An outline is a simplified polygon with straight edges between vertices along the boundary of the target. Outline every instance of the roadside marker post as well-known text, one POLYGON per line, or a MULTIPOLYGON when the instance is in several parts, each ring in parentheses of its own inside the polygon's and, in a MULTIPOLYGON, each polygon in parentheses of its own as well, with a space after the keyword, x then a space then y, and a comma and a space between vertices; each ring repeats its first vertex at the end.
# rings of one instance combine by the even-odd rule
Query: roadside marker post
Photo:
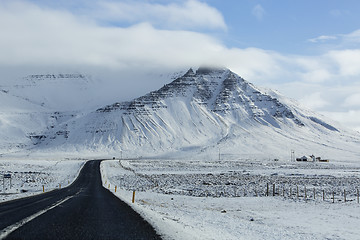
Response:
POLYGON ((136 202, 135 201, 135 189, 133 192, 132 199, 132 203, 136 202))
POLYGON ((298 186, 296 186, 297 192, 297 200, 299 197, 299 193, 298 186))
POLYGON ((269 196, 269 183, 267 183, 266 190, 266 196, 269 196))
POLYGON ((313 192, 314 192, 313 195, 315 201, 316 198, 316 191, 314 187, 313 192))
POLYGON ((273 196, 275 196, 275 184, 273 184, 273 196))
POLYGON ((43 190, 43 194, 45 192, 44 185, 42 185, 43 190))
POLYGON ((12 185, 11 182, 11 178, 12 178, 11 174, 4 174, 3 177, 3 190, 5 187, 5 179, 10 179, 10 190, 12 185))
POLYGON ((117 186, 115 186, 115 193, 117 189, 117 186))

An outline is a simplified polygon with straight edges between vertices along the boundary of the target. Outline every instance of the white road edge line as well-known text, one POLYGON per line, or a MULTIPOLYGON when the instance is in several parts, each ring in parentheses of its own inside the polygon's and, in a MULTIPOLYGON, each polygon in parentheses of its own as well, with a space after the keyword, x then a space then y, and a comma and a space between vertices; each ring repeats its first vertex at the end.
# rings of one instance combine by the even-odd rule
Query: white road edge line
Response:
POLYGON ((78 194, 76 194, 59 201, 53 205, 34 214, 30 216, 25 218, 18 222, 3 229, 0 233, 0 239, 3 239, 8 236, 8 235, 24 225, 25 224, 31 221, 37 217, 54 208, 65 202, 73 197, 78 194))

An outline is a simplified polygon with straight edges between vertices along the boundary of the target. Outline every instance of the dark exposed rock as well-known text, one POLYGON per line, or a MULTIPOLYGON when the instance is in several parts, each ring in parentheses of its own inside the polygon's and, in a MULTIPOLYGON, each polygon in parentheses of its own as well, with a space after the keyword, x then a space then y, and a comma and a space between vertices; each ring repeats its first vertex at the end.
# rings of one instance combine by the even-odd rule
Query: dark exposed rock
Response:
POLYGON ((256 118, 263 117, 267 115, 276 118, 285 118, 292 119, 298 126, 305 126, 302 122, 294 116, 291 110, 277 99, 263 93, 250 83, 229 70, 225 69, 208 68, 202 67, 197 70, 195 74, 191 68, 181 77, 157 90, 129 102, 117 103, 98 109, 97 112, 108 112, 120 110, 127 114, 133 114, 150 115, 160 109, 167 108, 165 101, 167 98, 180 97, 186 97, 199 104, 206 105, 212 111, 226 114, 231 111, 236 111, 241 108, 248 112, 249 116, 256 118))

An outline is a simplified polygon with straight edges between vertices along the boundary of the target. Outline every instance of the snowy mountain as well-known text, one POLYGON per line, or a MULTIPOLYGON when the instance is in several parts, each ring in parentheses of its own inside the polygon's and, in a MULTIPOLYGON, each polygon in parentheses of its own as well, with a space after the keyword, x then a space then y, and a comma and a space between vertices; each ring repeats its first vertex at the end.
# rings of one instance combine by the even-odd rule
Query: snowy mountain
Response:
POLYGON ((100 83, 94 80, 89 76, 84 75, 82 74, 73 73, 69 74, 33 74, 7 83, 3 83, 0 85, 0 89, 12 96, 23 99, 36 105, 39 105, 52 111, 72 111, 83 110, 84 108, 96 105, 95 101, 94 94, 100 83))
POLYGON ((41 138, 41 133, 47 129, 53 127, 62 121, 77 115, 84 110, 84 106, 91 106, 92 97, 90 97, 89 92, 93 87, 94 83, 90 78, 81 74, 40 74, 36 75, 30 75, 22 78, 9 81, 2 79, 0 87, 0 123, 0 153, 4 153, 14 151, 21 151, 25 148, 33 147, 34 140, 41 138), (61 114, 61 118, 57 117, 61 114))
POLYGON ((344 130, 336 124, 310 111, 300 108, 298 104, 272 91, 265 91, 258 88, 227 69, 200 68, 195 72, 191 69, 170 83, 157 90, 128 102, 119 102, 99 108, 95 111, 67 117, 59 113, 53 117, 57 119, 63 119, 48 127, 40 134, 31 137, 37 149, 42 151, 93 152, 119 155, 120 151, 127 157, 153 156, 180 157, 202 157, 217 156, 220 151, 223 157, 232 158, 244 157, 275 158, 289 158, 292 150, 299 154, 313 154, 327 158, 352 159, 360 157, 360 136, 352 131, 344 130))

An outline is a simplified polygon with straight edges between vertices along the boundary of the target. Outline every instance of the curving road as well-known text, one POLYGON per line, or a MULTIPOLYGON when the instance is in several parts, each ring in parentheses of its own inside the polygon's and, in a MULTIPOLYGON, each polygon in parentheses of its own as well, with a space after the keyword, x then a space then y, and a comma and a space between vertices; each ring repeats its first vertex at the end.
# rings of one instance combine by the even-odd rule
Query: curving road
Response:
POLYGON ((42 194, 32 197, 5 202, 0 204, 0 239, 102 239, 161 239, 150 224, 143 219, 140 215, 102 186, 100 172, 100 160, 87 161, 75 182, 68 187, 42 194))

